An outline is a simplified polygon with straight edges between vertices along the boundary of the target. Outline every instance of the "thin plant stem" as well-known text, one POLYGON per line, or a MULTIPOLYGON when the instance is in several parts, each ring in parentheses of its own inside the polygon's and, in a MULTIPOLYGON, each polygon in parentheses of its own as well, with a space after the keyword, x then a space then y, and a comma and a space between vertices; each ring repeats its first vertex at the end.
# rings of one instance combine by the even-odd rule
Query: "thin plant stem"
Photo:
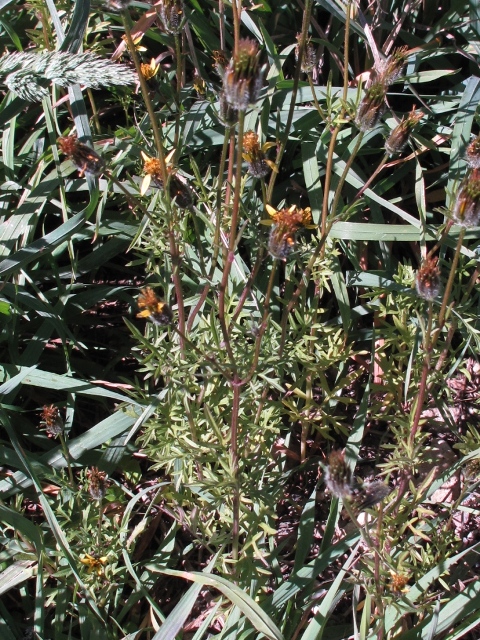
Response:
POLYGON ((451 266, 449 277, 446 286, 438 319, 438 323, 437 336, 443 327, 445 320, 448 302, 449 302, 454 280, 456 275, 456 271, 463 242, 466 230, 463 226, 460 231, 454 256, 451 266))
POLYGON ((183 84, 182 54, 181 47, 181 34, 175 34, 174 38, 175 44, 176 68, 176 111, 175 124, 174 141, 173 146, 177 154, 180 135, 180 117, 181 95, 181 91, 183 84))
POLYGON ((64 436, 61 432, 59 435, 59 439, 61 446, 62 452, 66 462, 67 470, 71 487, 74 491, 77 488, 72 469, 71 464, 71 460, 69 452, 64 436))
POLYGON ((229 239, 224 264, 221 284, 219 288, 218 307, 219 320, 222 331, 225 346, 232 365, 235 366, 235 359, 230 342, 225 313, 225 299, 231 267, 234 259, 234 253, 236 244, 240 202, 242 170, 242 145, 244 126, 245 113, 241 110, 239 117, 237 139, 238 141, 237 150, 235 180, 229 239))
POLYGON ((153 107, 150 97, 148 87, 144 76, 141 70, 141 64, 131 34, 129 22, 129 14, 125 11, 122 13, 126 42, 137 72, 140 87, 149 118, 155 142, 156 149, 160 163, 161 174, 166 193, 168 193, 168 174, 166 165, 164 145, 153 107))
POLYGON ((101 537, 102 529, 103 515, 102 508, 103 502, 103 498, 101 497, 98 501, 98 512, 97 535, 97 548, 101 548, 101 537))
POLYGON ((432 345, 430 340, 433 322, 433 302, 430 300, 428 308, 428 315, 427 328, 424 337, 424 357, 420 382, 416 402, 416 408, 412 425, 409 436, 409 443, 413 451, 415 437, 418 429, 424 401, 427 389, 427 381, 430 365, 432 345))
POLYGON ((267 327, 269 315, 270 315, 270 301, 273 288, 278 260, 275 260, 272 267, 264 301, 264 310, 261 324, 256 335, 254 355, 252 361, 248 374, 241 382, 242 385, 248 384, 253 377, 258 365, 259 358, 262 339, 267 327))
POLYGON ((380 163, 365 183, 357 193, 353 199, 358 200, 369 187, 374 180, 377 176, 383 169, 388 160, 388 154, 385 154, 380 163))
POLYGON ((321 118, 325 121, 327 121, 327 116, 321 107, 316 96, 315 86, 314 86, 313 82, 313 78, 311 73, 308 73, 307 76, 311 91, 314 104, 321 118))
POLYGON ((355 159, 359 149, 360 149, 364 134, 363 132, 360 132, 357 137, 357 141, 345 165, 345 167, 337 187, 334 199, 332 204, 331 211, 332 215, 335 216, 337 212, 338 203, 341 196, 341 193, 347 177, 349 171, 355 159))
POLYGON ((95 128, 96 133, 99 134, 101 133, 101 127, 98 115, 98 112, 94 98, 92 90, 89 88, 87 88, 87 92, 92 110, 92 117, 95 128))
MULTIPOLYGON (((305 10, 303 16, 301 35, 299 39, 298 50, 298 64, 296 65, 293 83, 292 94, 289 109, 282 140, 276 156, 275 163, 276 167, 279 168, 286 148, 293 119, 301 72, 301 62, 303 59, 313 3, 313 0, 307 0, 305 4, 305 10)), ((270 204, 272 197, 275 183, 278 172, 273 170, 267 190, 267 200, 270 204)))
POLYGON ((233 484, 232 511, 232 559, 235 564, 235 571, 236 573, 239 554, 240 509, 240 495, 239 472, 238 430, 238 425, 240 410, 240 401, 241 383, 236 373, 232 385, 232 408, 230 438, 230 452, 232 464, 233 484))

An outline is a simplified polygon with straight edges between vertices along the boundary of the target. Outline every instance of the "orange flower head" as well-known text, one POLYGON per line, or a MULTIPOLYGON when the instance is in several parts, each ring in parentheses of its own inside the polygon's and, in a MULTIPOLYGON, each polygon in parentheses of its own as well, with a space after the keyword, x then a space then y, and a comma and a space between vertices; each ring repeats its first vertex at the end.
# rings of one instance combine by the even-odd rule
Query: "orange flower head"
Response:
POLYGON ((89 482, 89 486, 88 490, 93 499, 98 501, 102 500, 105 495, 106 491, 106 476, 105 472, 101 471, 96 467, 92 467, 87 473, 87 475, 89 482))
POLYGON ((138 306, 141 310, 136 316, 140 318, 147 318, 156 324, 164 326, 170 324, 172 321, 173 315, 169 306, 158 298, 153 290, 149 286, 142 289, 137 301, 138 306))
POLYGON ((63 433, 64 429, 64 422, 60 414, 58 407, 52 404, 48 406, 46 404, 43 408, 41 414, 41 424, 45 425, 45 429, 49 437, 55 437, 63 433))
POLYGON ((87 172, 94 176, 98 176, 103 172, 105 165, 103 160, 95 150, 78 140, 77 136, 71 135, 72 136, 60 137, 57 141, 60 151, 70 159, 80 172, 81 177, 87 172))

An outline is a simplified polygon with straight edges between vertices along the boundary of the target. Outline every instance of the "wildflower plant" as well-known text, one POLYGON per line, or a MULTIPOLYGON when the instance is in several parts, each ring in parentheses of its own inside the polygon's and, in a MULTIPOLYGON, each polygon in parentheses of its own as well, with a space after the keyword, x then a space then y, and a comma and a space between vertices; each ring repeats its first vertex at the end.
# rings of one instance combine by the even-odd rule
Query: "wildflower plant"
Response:
POLYGON ((336 636, 411 640, 435 634, 449 640, 475 634, 479 608, 473 535, 480 524, 475 507, 476 480, 464 472, 479 455, 475 428, 479 381, 474 364, 479 350, 478 178, 475 110, 480 99, 470 16, 464 8, 414 3, 407 15, 398 2, 382 11, 338 3, 333 13, 325 3, 210 3, 162 1, 150 6, 139 3, 75 3, 58 10, 53 3, 20 4, 12 0, 1 36, 6 53, 0 60, 4 90, 0 205, 1 427, 4 472, 0 481, 2 550, 0 623, 13 637, 105 637, 115 640, 153 631, 159 636, 305 638, 336 636), (386 123, 397 122, 383 149, 386 123), (402 153, 413 131, 414 153, 402 153), (449 42, 464 55, 459 68, 449 42))

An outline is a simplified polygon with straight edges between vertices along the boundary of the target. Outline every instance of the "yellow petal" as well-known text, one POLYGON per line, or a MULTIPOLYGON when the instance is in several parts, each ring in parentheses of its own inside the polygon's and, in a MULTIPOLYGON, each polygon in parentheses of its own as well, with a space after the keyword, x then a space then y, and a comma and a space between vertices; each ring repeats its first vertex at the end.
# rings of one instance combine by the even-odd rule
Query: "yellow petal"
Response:
POLYGON ((151 175, 147 174, 143 179, 140 191, 141 196, 145 195, 145 194, 149 187, 151 182, 151 175))
POLYGON ((275 217, 277 213, 277 210, 268 204, 266 204, 266 208, 268 213, 271 217, 275 217))

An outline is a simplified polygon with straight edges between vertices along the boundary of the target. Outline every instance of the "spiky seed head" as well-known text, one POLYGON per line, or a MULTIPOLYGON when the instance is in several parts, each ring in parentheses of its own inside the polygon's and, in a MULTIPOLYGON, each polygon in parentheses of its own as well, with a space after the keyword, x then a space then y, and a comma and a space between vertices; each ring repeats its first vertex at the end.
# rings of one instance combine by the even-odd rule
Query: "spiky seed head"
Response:
POLYGON ((360 103, 355 119, 355 121, 360 131, 367 131, 375 127, 383 112, 384 108, 385 92, 385 86, 381 83, 377 82, 367 88, 364 96, 360 103))
POLYGON ((416 289, 419 296, 428 301, 431 301, 439 295, 441 286, 440 277, 440 270, 438 266, 438 259, 434 257, 426 259, 417 273, 415 281, 416 289))
POLYGON ((339 450, 333 450, 330 454, 328 460, 328 464, 325 468, 324 475, 324 480, 328 489, 335 497, 342 498, 351 498, 353 491, 352 475, 345 458, 345 454, 339 450))
POLYGON ((460 185, 452 215, 453 220, 459 225, 468 228, 478 226, 480 221, 480 169, 475 168, 468 172, 462 181, 460 185))
POLYGON ((415 110, 414 106, 412 110, 406 118, 404 117, 391 133, 388 138, 385 144, 385 150, 390 155, 401 153, 407 145, 410 135, 413 130, 423 116, 423 112, 415 110))

